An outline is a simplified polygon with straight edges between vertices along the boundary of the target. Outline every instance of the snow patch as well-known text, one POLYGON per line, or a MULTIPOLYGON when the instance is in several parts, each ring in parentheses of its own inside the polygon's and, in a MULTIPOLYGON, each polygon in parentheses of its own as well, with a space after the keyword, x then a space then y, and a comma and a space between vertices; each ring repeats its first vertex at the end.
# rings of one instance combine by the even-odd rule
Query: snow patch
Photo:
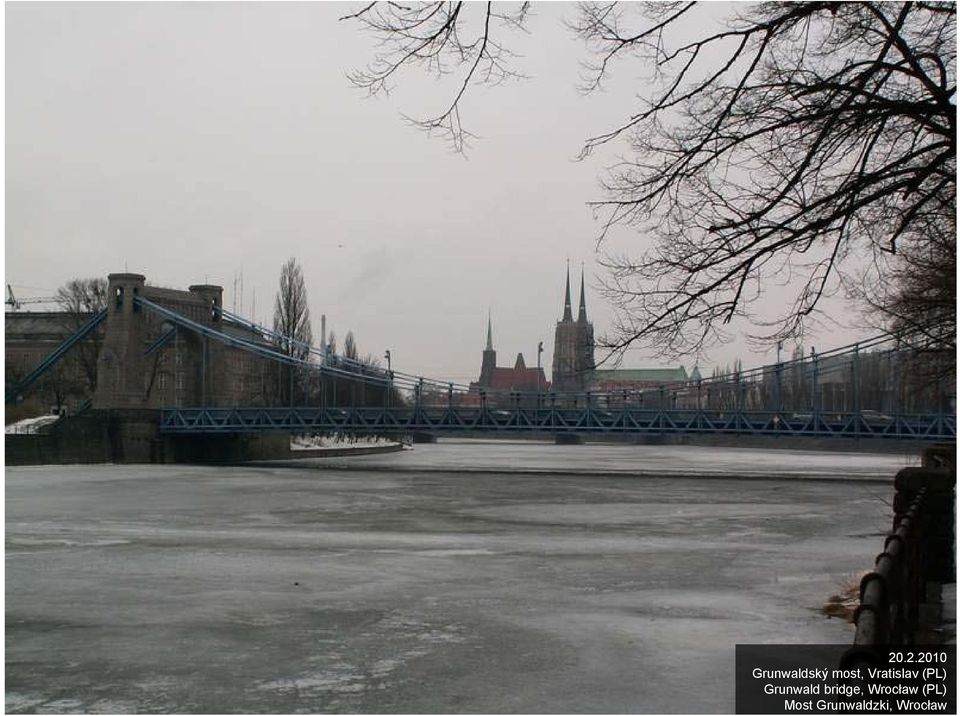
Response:
POLYGON ((330 435, 292 435, 290 444, 291 450, 303 450, 357 448, 363 448, 396 445, 397 441, 381 437, 361 437, 338 433, 330 435))
POLYGON ((61 417, 58 415, 44 415, 37 417, 25 419, 6 425, 6 434, 37 434, 42 427, 53 424, 61 417))

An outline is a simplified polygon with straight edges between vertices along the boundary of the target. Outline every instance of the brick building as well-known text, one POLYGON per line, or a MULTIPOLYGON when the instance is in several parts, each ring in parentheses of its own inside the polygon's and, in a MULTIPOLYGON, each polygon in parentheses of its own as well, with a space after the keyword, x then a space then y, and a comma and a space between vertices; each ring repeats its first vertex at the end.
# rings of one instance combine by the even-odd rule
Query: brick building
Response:
POLYGON ((700 373, 695 367, 696 377, 690 377, 682 366, 670 368, 618 369, 597 369, 595 364, 593 324, 588 320, 585 302, 585 285, 583 271, 581 277, 579 308, 577 319, 573 319, 571 301, 570 279, 568 267, 566 281, 563 317, 556 325, 553 364, 553 385, 556 392, 583 392, 611 394, 616 393, 631 393, 673 388, 691 379, 696 380, 700 373))
MULTIPOLYGON (((138 296, 202 325, 242 341, 269 347, 261 333, 223 318, 221 286, 195 284, 185 291, 149 286, 141 274, 121 273, 109 275, 107 318, 93 334, 75 346, 36 383, 25 391, 15 410, 7 410, 8 417, 48 412, 60 397, 69 409, 91 401, 94 408, 151 408, 199 405, 223 406, 271 404, 277 396, 280 371, 270 360, 183 327, 133 302, 138 296)), ((91 316, 57 312, 6 312, 5 371, 8 386, 27 375, 91 316)))
POLYGON ((207 405, 211 406, 268 405, 275 395, 279 373, 275 364, 268 360, 176 324, 152 311, 134 304, 134 297, 140 297, 189 319, 200 325, 248 342, 266 344, 258 333, 224 319, 222 309, 222 287, 214 285, 193 285, 186 291, 147 286, 143 275, 123 273, 109 275, 106 335, 98 360, 98 381, 93 407, 157 408, 167 406, 207 405))
MULTIPOLYGON (((6 311, 5 316, 5 380, 7 386, 14 385, 33 370, 69 336, 94 316, 90 314, 55 311, 6 311)), ((102 324, 95 332, 61 359, 32 389, 26 392, 14 412, 14 417, 21 415, 34 415, 51 411, 72 410, 91 398, 96 381, 96 365, 98 349, 103 337, 102 324)))
POLYGON ((556 324, 553 359, 552 380, 555 392, 582 392, 590 388, 591 374, 595 367, 593 325, 587 319, 585 300, 584 275, 581 271, 581 288, 578 318, 574 320, 572 314, 569 267, 568 265, 566 280, 564 309, 562 319, 556 324))
POLYGON ((493 346, 492 331, 492 324, 488 316, 488 325, 486 346, 483 352, 480 375, 477 381, 470 383, 468 395, 461 399, 461 404, 479 404, 481 394, 488 391, 499 396, 510 393, 527 393, 548 392, 551 388, 551 384, 546 378, 542 368, 527 368, 522 352, 518 354, 513 367, 500 367, 496 365, 496 351, 493 346))

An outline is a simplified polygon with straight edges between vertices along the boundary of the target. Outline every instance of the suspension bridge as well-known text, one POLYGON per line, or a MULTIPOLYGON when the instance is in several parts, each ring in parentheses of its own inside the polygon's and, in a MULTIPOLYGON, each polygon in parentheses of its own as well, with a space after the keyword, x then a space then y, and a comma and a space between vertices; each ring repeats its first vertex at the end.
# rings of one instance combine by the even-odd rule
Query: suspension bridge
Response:
POLYGON ((940 375, 920 382, 920 360, 889 334, 831 351, 707 378, 604 392, 502 392, 414 375, 353 360, 280 334, 222 308, 220 286, 192 286, 188 292, 151 288, 136 274, 111 274, 110 305, 70 336, 23 379, 7 387, 6 402, 15 402, 75 345, 105 325, 94 408, 149 408, 157 411, 160 435, 213 435, 280 432, 293 433, 443 434, 718 435, 955 441, 956 411, 940 375), (173 399, 156 386, 156 373, 170 351, 190 381, 173 399), (260 375, 260 391, 249 390, 249 374, 260 375))

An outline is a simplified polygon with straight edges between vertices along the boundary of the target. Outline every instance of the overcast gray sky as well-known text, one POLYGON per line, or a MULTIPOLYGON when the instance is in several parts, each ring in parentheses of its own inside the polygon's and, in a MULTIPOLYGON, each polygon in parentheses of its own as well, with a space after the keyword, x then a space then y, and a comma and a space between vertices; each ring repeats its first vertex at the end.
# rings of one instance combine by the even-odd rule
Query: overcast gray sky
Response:
MULTIPOLYGON (((443 143, 403 124, 400 113, 424 116, 437 112, 450 97, 423 77, 403 76, 391 97, 371 99, 350 85, 344 74, 372 58, 372 39, 338 17, 360 6, 346 3, 15 3, 6 5, 6 279, 20 297, 50 295, 68 279, 128 270, 143 273, 153 284, 182 288, 201 281, 224 285, 226 302, 269 324, 281 265, 291 255, 302 263, 316 335, 324 312, 340 344, 352 328, 361 352, 380 357, 390 348, 395 369, 461 382, 477 378, 489 308, 500 365, 511 365, 518 351, 534 366, 538 341, 544 341, 544 366, 552 360, 554 323, 560 318, 566 259, 578 277, 581 260, 587 268, 588 311, 599 335, 609 328, 611 312, 591 286, 600 274, 593 254, 598 227, 586 202, 601 197, 598 182, 605 156, 575 162, 582 140, 612 126, 635 106, 628 72, 617 78, 628 89, 584 96, 576 88, 583 48, 561 21, 575 12, 573 4, 535 5, 529 35, 517 35, 509 45, 523 55, 516 67, 531 78, 517 84, 472 90, 463 107, 465 126, 481 137, 464 160, 443 143), (234 278, 243 272, 243 296, 234 297, 234 278)), ((766 360, 737 343, 711 351, 701 366, 742 359, 746 367, 766 360)), ((819 349, 843 345, 866 334, 833 328, 807 340, 819 349)), ((646 353, 631 351, 623 366, 657 365, 646 353)))

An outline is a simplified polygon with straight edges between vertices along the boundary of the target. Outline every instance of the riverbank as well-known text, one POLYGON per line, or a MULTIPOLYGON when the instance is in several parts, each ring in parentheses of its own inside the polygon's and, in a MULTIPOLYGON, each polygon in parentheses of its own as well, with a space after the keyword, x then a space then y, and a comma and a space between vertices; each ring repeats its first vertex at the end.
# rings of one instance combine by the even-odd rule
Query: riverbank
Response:
POLYGON ((269 431, 258 432, 164 435, 159 432, 159 413, 154 410, 98 411, 91 410, 81 416, 44 416, 25 420, 6 426, 5 443, 5 465, 134 464, 240 464, 256 460, 286 460, 308 456, 316 458, 380 454, 402 450, 402 443, 376 437, 320 436, 292 436, 288 433, 269 431))

